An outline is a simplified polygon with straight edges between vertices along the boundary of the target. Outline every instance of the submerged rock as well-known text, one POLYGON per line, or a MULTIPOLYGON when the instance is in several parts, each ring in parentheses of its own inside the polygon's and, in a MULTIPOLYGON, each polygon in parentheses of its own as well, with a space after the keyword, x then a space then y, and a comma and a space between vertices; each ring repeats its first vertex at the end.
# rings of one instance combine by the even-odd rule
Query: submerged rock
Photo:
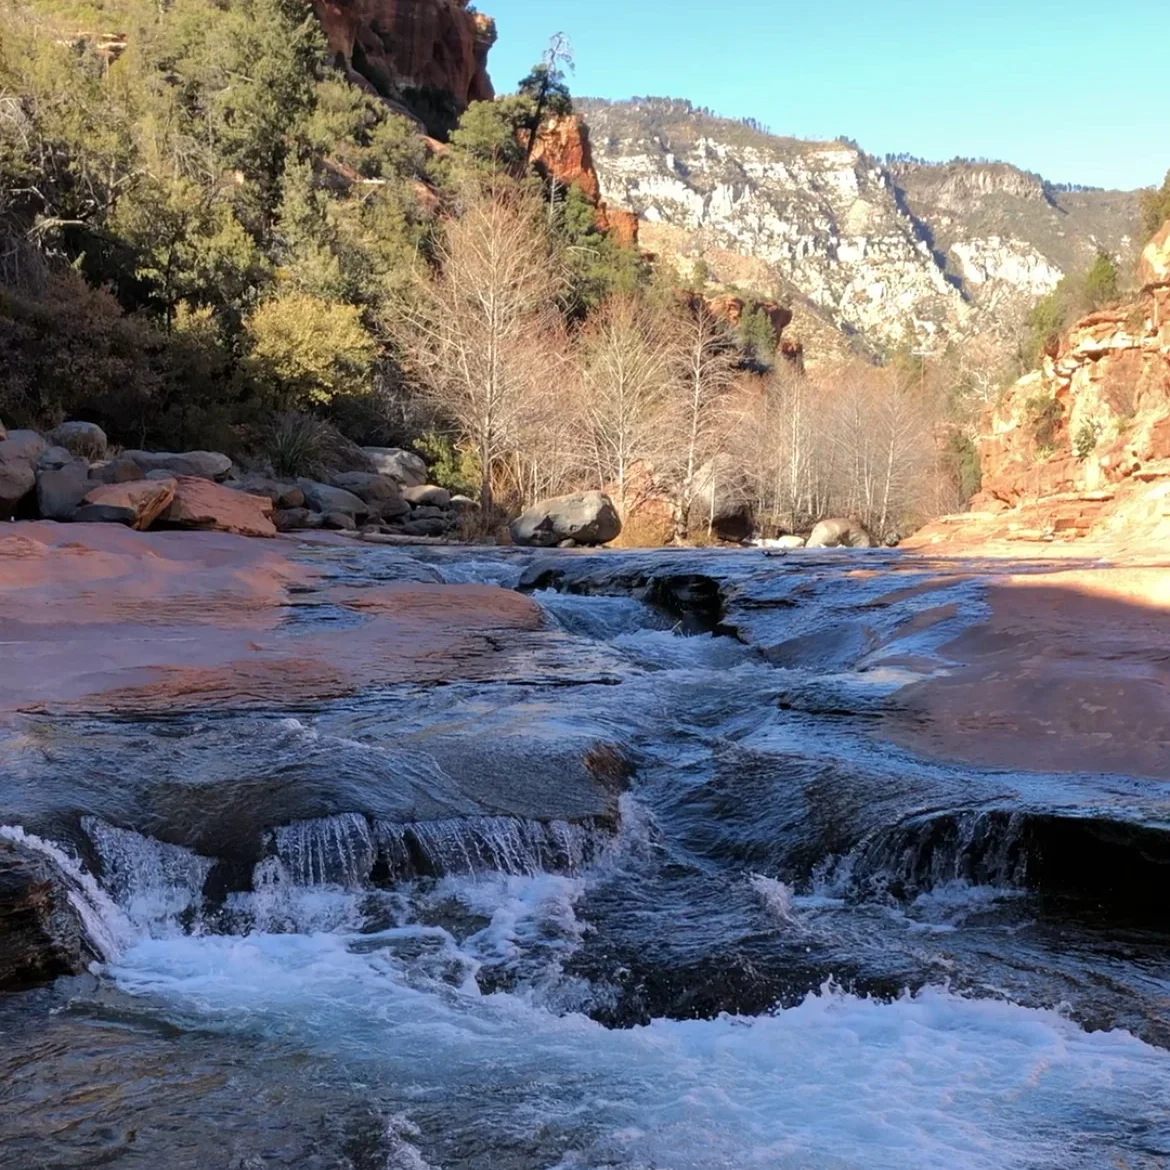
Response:
POLYGON ((42 983, 62 975, 81 973, 98 956, 87 936, 79 914, 68 896, 67 877, 47 855, 39 853, 16 841, 0 839, 0 991, 9 991, 42 983))
POLYGON ((512 539, 517 544, 538 547, 553 547, 566 540, 573 540, 579 545, 601 545, 613 540, 621 533, 621 521, 611 499, 602 492, 592 491, 558 497, 542 501, 527 510, 511 524, 512 539))

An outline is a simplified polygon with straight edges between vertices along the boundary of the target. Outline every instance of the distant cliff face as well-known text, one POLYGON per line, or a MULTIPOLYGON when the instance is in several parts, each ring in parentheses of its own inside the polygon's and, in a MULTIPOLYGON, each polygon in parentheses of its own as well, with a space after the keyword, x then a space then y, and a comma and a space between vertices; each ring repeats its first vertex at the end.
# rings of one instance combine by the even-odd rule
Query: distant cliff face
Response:
MULTIPOLYGON (((642 221, 640 237, 645 247, 673 257, 683 269, 702 259, 714 279, 763 293, 788 294, 823 335, 827 323, 873 352, 905 344, 941 351, 950 340, 1013 329, 1036 298, 1052 289, 1065 271, 1086 267, 1098 246, 1120 255, 1129 252, 1137 218, 1136 197, 1128 193, 1055 193, 1036 177, 1004 164, 882 164, 852 144, 810 142, 773 136, 752 127, 702 114, 685 103, 656 100, 625 103, 580 102, 592 132, 594 162, 607 203, 633 209, 642 221)), ((813 350, 833 345, 826 336, 813 350)))
POLYGON ((391 100, 411 105, 413 91, 422 92, 430 103, 447 102, 452 114, 460 113, 473 101, 491 99, 493 90, 486 66, 488 52, 497 37, 493 20, 468 8, 466 0, 311 0, 338 65, 355 81, 391 100))
POLYGON ((1170 537, 1170 226, 1168 222, 1146 247, 1138 270, 1142 289, 1135 302, 1093 313, 1078 322, 1042 356, 1040 368, 1026 375, 987 408, 978 441, 983 477, 982 491, 970 502, 973 511, 932 524, 913 537, 920 546, 967 541, 1010 540, 1068 540, 1086 537, 1099 541, 1148 541, 1161 548, 1170 537))

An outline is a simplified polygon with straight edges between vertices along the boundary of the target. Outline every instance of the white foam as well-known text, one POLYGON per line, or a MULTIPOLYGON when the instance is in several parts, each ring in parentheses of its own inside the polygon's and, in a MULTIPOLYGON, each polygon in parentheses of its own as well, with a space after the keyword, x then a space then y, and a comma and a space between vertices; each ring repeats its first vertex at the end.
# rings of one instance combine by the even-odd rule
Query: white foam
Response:
POLYGON ((69 901, 81 922, 87 937, 102 959, 111 961, 135 940, 136 932, 126 915, 76 859, 54 844, 26 831, 20 826, 0 825, 0 838, 23 846, 49 859, 61 873, 69 901))
POLYGON ((1054 1011, 1031 1010, 998 1001, 965 999, 938 988, 883 1004, 826 989, 771 1017, 656 1022, 641 1028, 608 1031, 580 1015, 555 1015, 518 996, 409 983, 395 958, 338 934, 152 939, 132 948, 112 970, 127 992, 165 997, 184 1011, 197 1010, 219 1022, 296 1037, 324 1061, 343 1063, 345 1075, 373 1075, 388 1083, 407 1083, 433 1101, 448 1099, 482 1138, 486 1165, 495 1140, 540 1132, 564 1135, 564 1167, 655 1166, 683 1170, 725 1166, 890 1168, 947 1166, 950 1170, 1006 1170, 1013 1167, 1101 1165, 1134 1153, 1124 1136, 1139 1121, 1153 1133, 1170 1125, 1170 1056, 1123 1032, 1088 1033, 1054 1011), (529 1086, 518 1104, 517 1086, 529 1086))

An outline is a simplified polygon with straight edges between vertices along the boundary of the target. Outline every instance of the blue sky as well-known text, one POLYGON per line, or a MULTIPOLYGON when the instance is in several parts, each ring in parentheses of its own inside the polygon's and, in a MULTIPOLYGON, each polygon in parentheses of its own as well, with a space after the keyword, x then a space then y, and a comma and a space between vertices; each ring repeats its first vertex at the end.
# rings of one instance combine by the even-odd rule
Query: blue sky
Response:
POLYGON ((839 0, 835 3, 741 0, 672 0, 671 4, 604 0, 478 0, 478 7, 496 17, 500 37, 488 64, 498 92, 511 91, 557 30, 572 39, 577 68, 569 84, 577 94, 621 99, 638 93, 684 97, 730 117, 754 116, 777 133, 813 138, 852 137, 873 154, 902 151, 933 159, 958 155, 1004 159, 1058 181, 1126 188, 1157 184, 1170 166, 1170 135, 1166 134, 1166 0, 1132 0, 1114 7, 1084 0, 839 0))

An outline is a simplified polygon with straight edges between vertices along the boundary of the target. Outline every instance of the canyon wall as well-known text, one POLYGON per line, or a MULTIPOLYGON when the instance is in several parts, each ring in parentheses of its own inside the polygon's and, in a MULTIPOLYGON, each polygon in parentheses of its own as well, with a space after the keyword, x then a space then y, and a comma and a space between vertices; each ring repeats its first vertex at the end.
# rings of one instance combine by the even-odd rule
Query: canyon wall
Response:
POLYGON ((702 262, 713 281, 758 294, 783 298, 793 305, 812 361, 851 349, 877 355, 901 345, 942 353, 951 343, 987 333, 1000 340, 1013 336, 1028 308, 1066 273, 1085 269, 1101 247, 1123 259, 1133 255, 1138 216, 1133 192, 1057 191, 1038 177, 1005 164, 961 162, 942 165, 880 162, 849 141, 813 142, 774 135, 755 125, 726 120, 670 99, 635 99, 622 103, 579 101, 592 130, 593 154, 603 199, 636 211, 644 248, 669 258, 686 273, 702 262))
POLYGON ((960 541, 1025 540, 1163 541, 1170 537, 1170 221, 1145 247, 1139 267, 1140 294, 1134 301, 1088 315, 1048 346, 1039 368, 1024 376, 986 409, 978 442, 984 482, 968 513, 942 519, 916 534, 910 544, 921 546, 960 541))
POLYGON ((421 99, 432 106, 445 103, 456 116, 472 102, 495 96, 487 69, 487 55, 497 36, 494 21, 469 7, 466 0, 311 0, 336 62, 354 82, 414 111, 421 99))

